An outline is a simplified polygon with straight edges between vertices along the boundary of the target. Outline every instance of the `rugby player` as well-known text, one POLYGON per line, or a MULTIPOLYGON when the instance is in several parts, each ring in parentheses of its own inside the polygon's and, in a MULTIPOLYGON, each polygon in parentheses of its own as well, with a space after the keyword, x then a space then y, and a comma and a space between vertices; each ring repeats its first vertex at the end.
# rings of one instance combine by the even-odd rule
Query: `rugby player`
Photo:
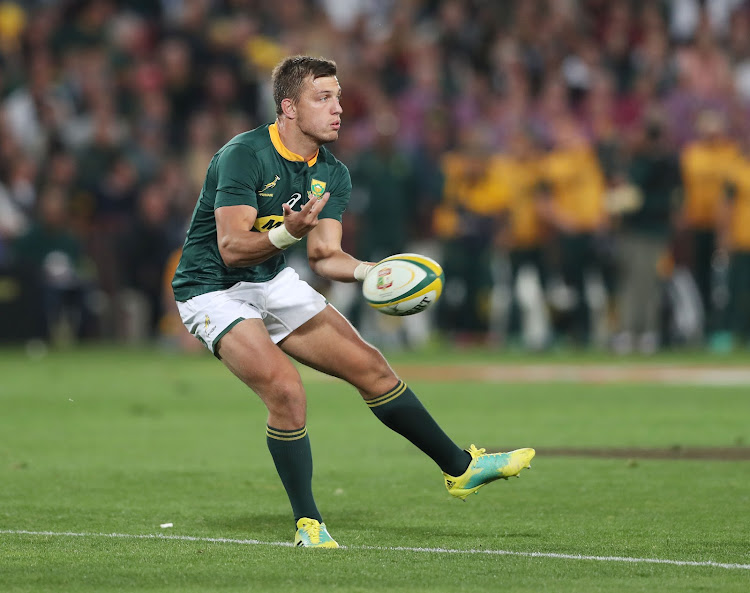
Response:
POLYGON ((490 481, 520 474, 535 454, 530 447, 506 453, 487 454, 484 449, 458 447, 443 431, 378 350, 363 340, 350 323, 285 262, 284 250, 307 236, 307 253, 311 269, 324 278, 344 282, 362 281, 373 264, 359 261, 342 250, 342 215, 350 198, 351 182, 348 169, 323 146, 337 139, 342 122, 341 93, 335 62, 307 56, 292 56, 279 63, 271 74, 277 121, 233 137, 211 159, 172 283, 182 322, 224 365, 260 397, 268 410, 266 434, 269 451, 290 501, 296 526, 295 544, 304 547, 338 548, 327 529, 312 493, 312 456, 306 422, 306 395, 299 373, 289 358, 352 384, 381 423, 405 437, 440 466, 450 495, 463 499, 490 481))

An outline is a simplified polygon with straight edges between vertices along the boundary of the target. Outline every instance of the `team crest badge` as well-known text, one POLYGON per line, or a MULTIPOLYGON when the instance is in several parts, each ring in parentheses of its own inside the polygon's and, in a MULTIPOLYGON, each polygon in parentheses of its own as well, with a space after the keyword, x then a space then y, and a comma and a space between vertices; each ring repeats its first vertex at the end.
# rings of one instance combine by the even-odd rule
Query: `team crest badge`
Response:
POLYGON ((325 191, 326 186, 326 182, 315 179, 312 179, 311 186, 310 197, 314 197, 318 199, 321 199, 325 191))

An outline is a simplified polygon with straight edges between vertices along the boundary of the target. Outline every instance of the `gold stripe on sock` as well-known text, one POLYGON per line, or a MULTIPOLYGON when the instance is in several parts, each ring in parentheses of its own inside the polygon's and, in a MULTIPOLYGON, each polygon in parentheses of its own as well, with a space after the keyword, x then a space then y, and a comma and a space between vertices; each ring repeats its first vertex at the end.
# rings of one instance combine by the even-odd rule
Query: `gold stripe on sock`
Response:
POLYGON ((302 428, 294 430, 286 430, 276 429, 267 425, 267 431, 269 431, 275 435, 284 437, 291 436, 299 435, 307 430, 305 425, 302 428))
POLYGON ((372 408, 382 405, 391 401, 395 399, 403 393, 407 389, 407 385, 403 381, 399 381, 395 388, 388 392, 382 395, 370 400, 366 400, 367 405, 372 408))
POLYGON ((267 426, 266 436, 277 440, 288 441, 298 440, 304 438, 307 434, 306 426, 301 429, 294 431, 281 431, 267 426))

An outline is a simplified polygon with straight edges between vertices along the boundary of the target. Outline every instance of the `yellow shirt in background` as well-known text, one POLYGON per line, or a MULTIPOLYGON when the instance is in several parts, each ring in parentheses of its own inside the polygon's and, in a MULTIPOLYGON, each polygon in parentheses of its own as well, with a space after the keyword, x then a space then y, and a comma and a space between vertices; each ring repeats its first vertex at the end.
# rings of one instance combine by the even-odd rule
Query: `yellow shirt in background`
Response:
POLYGON ((507 187, 498 183, 491 171, 488 159, 453 152, 443 156, 442 169, 445 177, 443 201, 435 211, 434 225, 436 233, 443 238, 455 237, 461 234, 458 227, 461 223, 459 211, 463 210, 484 217, 491 218, 501 214, 507 203, 507 187))
POLYGON ((733 161, 729 175, 731 184, 735 188, 731 203, 731 214, 729 226, 729 249, 739 251, 750 251, 750 159, 740 156, 733 161))
POLYGON ((577 228, 581 231, 593 231, 599 227, 605 212, 604 195, 605 187, 603 174, 594 151, 588 147, 552 151, 541 162, 544 177, 551 187, 553 198, 560 211, 576 223, 577 228))
POLYGON ((543 240, 543 225, 538 215, 536 202, 538 188, 542 180, 540 163, 538 159, 530 160, 521 160, 506 156, 498 155, 491 161, 491 173, 497 184, 506 187, 507 199, 506 207, 509 215, 510 243, 512 248, 529 248, 538 246, 543 240))
POLYGON ((685 146, 681 155, 681 162, 684 190, 683 212, 687 223, 690 227, 705 230, 713 230, 716 226, 719 209, 725 196, 726 186, 732 165, 739 157, 737 145, 728 141, 723 141, 712 143, 698 141, 685 146))

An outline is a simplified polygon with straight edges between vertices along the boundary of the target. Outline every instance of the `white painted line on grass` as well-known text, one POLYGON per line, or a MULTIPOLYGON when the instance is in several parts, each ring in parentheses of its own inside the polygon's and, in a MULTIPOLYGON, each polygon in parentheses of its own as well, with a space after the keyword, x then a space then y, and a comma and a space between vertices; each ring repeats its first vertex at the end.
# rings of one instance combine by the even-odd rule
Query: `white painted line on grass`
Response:
MULTIPOLYGON (((473 554, 576 560, 641 564, 657 564, 677 566, 706 567, 739 570, 750 570, 750 564, 726 563, 711 561, 698 561, 612 556, 600 556, 558 553, 513 551, 507 550, 473 549, 466 550, 445 548, 369 546, 341 546, 342 549, 378 551, 399 551, 440 554, 473 554)), ((130 539, 147 539, 170 540, 207 543, 218 543, 248 545, 261 545, 283 547, 294 547, 291 542, 272 542, 249 539, 237 539, 214 537, 201 537, 182 535, 146 534, 54 532, 50 531, 0 530, 0 534, 69 537, 94 537, 130 539)))
POLYGON ((159 533, 153 534, 134 534, 112 533, 76 532, 62 532, 40 531, 16 530, 0 530, 0 534, 21 535, 50 536, 73 537, 96 537, 130 539, 149 539, 172 540, 213 543, 227 543, 232 544, 255 545, 284 546, 293 547, 294 544, 287 542, 266 542, 258 540, 248 539, 241 540, 237 539, 202 537, 179 535, 167 535, 159 533))

